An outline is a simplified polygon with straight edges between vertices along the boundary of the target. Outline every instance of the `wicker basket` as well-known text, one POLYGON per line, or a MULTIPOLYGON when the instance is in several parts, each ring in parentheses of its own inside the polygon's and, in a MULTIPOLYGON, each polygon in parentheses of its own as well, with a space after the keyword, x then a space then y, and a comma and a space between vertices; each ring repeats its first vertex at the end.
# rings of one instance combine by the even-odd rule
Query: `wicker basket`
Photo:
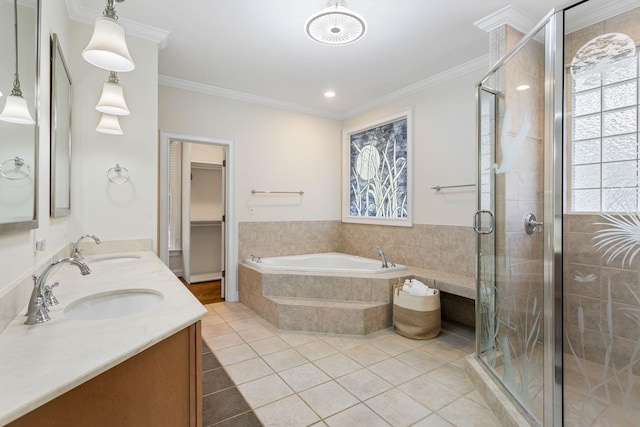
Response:
POLYGON ((434 289, 436 294, 423 296, 413 295, 406 292, 402 291, 403 284, 397 284, 393 290, 393 324, 397 333, 405 337, 412 339, 432 339, 439 335, 441 327, 441 315, 440 294, 438 289, 434 289))

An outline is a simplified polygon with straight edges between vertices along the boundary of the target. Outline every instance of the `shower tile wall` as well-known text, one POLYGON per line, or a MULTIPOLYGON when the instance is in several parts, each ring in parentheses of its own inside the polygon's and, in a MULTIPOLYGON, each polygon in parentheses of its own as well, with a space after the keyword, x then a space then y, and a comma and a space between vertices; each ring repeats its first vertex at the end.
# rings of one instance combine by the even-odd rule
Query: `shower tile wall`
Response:
POLYGON ((367 252, 371 246, 378 245, 382 247, 388 258, 397 263, 421 268, 432 269, 471 277, 475 277, 476 237, 471 227, 430 225, 417 224, 412 227, 396 227, 353 224, 346 224, 339 221, 302 221, 298 222, 245 222, 239 224, 239 260, 247 259, 250 255, 267 256, 277 256, 324 252, 339 252, 376 259, 376 254, 367 252))

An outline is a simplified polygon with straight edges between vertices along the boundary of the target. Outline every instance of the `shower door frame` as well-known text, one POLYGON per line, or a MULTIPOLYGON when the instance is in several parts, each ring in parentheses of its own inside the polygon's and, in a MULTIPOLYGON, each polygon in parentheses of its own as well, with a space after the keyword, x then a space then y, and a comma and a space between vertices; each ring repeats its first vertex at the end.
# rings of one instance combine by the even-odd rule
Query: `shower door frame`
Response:
MULTIPOLYGON (((478 119, 477 126, 478 154, 480 154, 481 130, 480 104, 481 91, 486 90, 482 84, 516 54, 543 29, 545 33, 544 55, 545 59, 544 92, 544 154, 543 165, 544 171, 543 258, 544 320, 543 417, 542 421, 544 426, 562 426, 563 422, 563 291, 562 235, 563 223, 563 119, 564 69, 563 63, 564 45, 564 11, 581 1, 558 10, 553 9, 507 53, 498 60, 482 78, 476 89, 478 119)), ((478 253, 478 262, 476 308, 476 358, 480 359, 482 353, 479 329, 482 322, 479 304, 481 300, 480 289, 480 258, 478 253)), ((482 210, 481 201, 481 185, 478 185, 478 209, 482 210)), ((511 396, 511 392, 500 383, 498 384, 511 396)), ((482 366, 491 373, 487 366, 482 362, 482 366)))

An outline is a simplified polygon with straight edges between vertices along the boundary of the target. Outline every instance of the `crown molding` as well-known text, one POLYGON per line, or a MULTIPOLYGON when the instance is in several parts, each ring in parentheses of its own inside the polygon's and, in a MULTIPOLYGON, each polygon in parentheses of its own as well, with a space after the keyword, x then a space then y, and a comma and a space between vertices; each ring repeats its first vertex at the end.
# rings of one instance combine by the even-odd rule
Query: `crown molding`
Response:
POLYGON ((474 22, 473 25, 486 32, 490 32, 503 25, 508 25, 525 34, 526 34, 535 26, 536 22, 532 20, 519 10, 511 5, 508 5, 489 15, 474 22))
POLYGON ((488 54, 477 58, 428 78, 353 109, 340 113, 309 108, 301 105, 233 90, 218 87, 194 82, 163 75, 159 75, 158 80, 159 85, 177 88, 200 93, 251 103, 333 119, 338 120, 344 120, 402 98, 477 70, 486 70, 490 66, 488 54))
POLYGON ((204 94, 217 96, 234 100, 267 106, 286 110, 308 114, 332 119, 341 120, 342 116, 340 114, 328 111, 309 108, 298 104, 283 101, 272 98, 265 97, 205 84, 190 81, 159 74, 158 79, 159 85, 177 88, 204 94))
MULTIPOLYGON (((152 41, 157 43, 160 49, 164 48, 170 33, 169 31, 143 24, 130 20, 119 18, 118 20, 122 25, 128 35, 152 41)), ((93 25, 96 18, 102 16, 102 10, 94 10, 81 5, 80 0, 65 0, 69 16, 69 19, 91 25, 93 25)))
POLYGON ((489 55, 487 54, 454 67, 406 87, 379 98, 375 100, 348 111, 343 116, 343 120, 350 118, 362 113, 424 90, 433 87, 475 71, 482 70, 486 71, 490 66, 489 55))

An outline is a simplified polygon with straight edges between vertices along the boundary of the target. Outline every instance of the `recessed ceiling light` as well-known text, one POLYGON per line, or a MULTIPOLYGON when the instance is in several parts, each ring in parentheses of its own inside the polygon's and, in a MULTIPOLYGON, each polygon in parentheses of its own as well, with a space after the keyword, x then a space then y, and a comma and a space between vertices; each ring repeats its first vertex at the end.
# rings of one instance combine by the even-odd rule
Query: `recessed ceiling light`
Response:
POLYGON ((527 90, 531 87, 528 85, 524 84, 522 85, 521 85, 517 87, 516 86, 516 90, 521 91, 527 90))
POLYGON ((335 92, 333 91, 326 91, 324 94, 324 96, 328 98, 332 98, 336 96, 335 92))

